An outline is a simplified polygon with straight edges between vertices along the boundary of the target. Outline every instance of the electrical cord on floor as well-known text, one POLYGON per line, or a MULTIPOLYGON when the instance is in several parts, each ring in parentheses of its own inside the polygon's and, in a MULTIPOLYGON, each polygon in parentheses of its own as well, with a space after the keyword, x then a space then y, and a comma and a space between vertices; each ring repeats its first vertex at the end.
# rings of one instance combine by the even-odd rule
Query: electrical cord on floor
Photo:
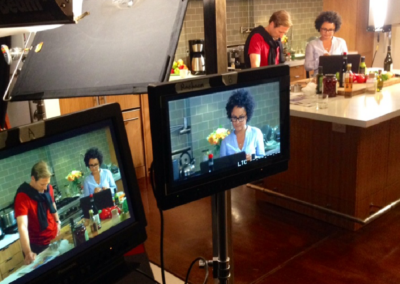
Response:
MULTIPOLYGON (((161 264, 162 284, 166 284, 165 278, 164 261, 163 247, 164 231, 164 220, 163 213, 161 209, 159 209, 160 215, 161 224, 160 241, 160 260, 161 264)), ((205 278, 203 282, 203 284, 205 284, 207 281, 209 273, 208 268, 208 264, 207 260, 202 257, 197 257, 191 264, 187 273, 186 277, 185 284, 187 284, 190 273, 193 266, 197 261, 202 260, 204 263, 204 268, 206 272, 205 278)), ((153 162, 150 168, 150 177, 151 185, 153 189, 153 193, 155 189, 154 174, 153 162)))
POLYGON ((185 284, 188 284, 188 281, 191 270, 193 267, 193 266, 197 261, 202 260, 204 263, 204 268, 206 272, 205 278, 203 282, 203 284, 206 284, 208 277, 209 274, 208 269, 208 264, 207 260, 202 257, 198 257, 192 262, 187 273, 185 280, 185 284))
POLYGON ((132 271, 134 271, 139 273, 151 280, 155 282, 154 283, 158 284, 162 284, 153 279, 154 278, 150 276, 143 271, 137 268, 132 271))
MULTIPOLYGON (((163 246, 164 226, 164 222, 163 213, 161 209, 159 209, 160 215, 161 224, 160 235, 160 257, 161 267, 162 283, 165 284, 166 284, 165 276, 164 263, 163 246)), ((154 171, 153 162, 150 167, 150 177, 151 185, 154 193, 155 189, 154 174, 154 171)))

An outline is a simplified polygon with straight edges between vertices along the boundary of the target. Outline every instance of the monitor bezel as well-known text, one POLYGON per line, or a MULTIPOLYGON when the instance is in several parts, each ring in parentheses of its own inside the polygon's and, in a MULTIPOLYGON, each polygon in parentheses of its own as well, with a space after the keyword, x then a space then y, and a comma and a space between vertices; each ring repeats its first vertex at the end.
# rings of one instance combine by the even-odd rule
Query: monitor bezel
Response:
POLYGON ((288 168, 289 152, 289 139, 290 115, 289 102, 290 86, 289 65, 278 65, 245 70, 223 74, 203 76, 195 79, 189 79, 148 86, 151 130, 153 146, 153 163, 155 187, 154 192, 159 209, 165 210, 173 208, 249 182, 284 171, 288 168), (178 185, 172 185, 172 173, 170 132, 168 106, 169 101, 199 96, 221 91, 227 91, 243 87, 279 81, 281 152, 278 156, 259 160, 249 163, 239 171, 230 169, 186 180, 178 185))
POLYGON ((74 130, 78 128, 85 127, 101 122, 106 121, 110 122, 114 131, 115 142, 120 154, 119 165, 125 173, 126 190, 129 190, 130 202, 132 206, 130 209, 134 216, 135 220, 124 223, 125 226, 119 226, 118 230, 113 234, 107 234, 106 238, 98 242, 96 242, 86 249, 73 254, 67 259, 56 266, 49 269, 44 265, 40 275, 30 274, 17 279, 14 283, 22 283, 27 280, 26 276, 36 276, 32 279, 29 279, 29 283, 58 283, 67 278, 76 278, 75 283, 89 283, 91 278, 95 272, 99 272, 99 275, 104 273, 117 262, 119 262, 125 253, 139 245, 144 243, 147 238, 146 229, 147 223, 142 202, 139 187, 136 178, 135 170, 126 133, 121 110, 118 103, 113 103, 96 107, 79 112, 65 115, 11 129, 0 133, 2 142, 0 151, 8 150, 12 150, 31 141, 38 141, 74 130), (33 138, 29 141, 21 142, 21 133, 31 126, 34 132, 37 129, 44 128, 44 135, 38 138, 33 138))

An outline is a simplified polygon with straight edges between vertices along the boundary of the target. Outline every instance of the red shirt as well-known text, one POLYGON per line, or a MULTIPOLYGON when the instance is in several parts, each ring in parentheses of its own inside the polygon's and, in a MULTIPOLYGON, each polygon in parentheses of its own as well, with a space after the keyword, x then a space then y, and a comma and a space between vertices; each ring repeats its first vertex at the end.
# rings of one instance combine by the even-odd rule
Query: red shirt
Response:
MULTIPOLYGON (((264 40, 262 36, 257 33, 252 36, 252 37, 250 41, 248 51, 248 55, 253 54, 259 54, 261 58, 260 61, 260 67, 267 66, 268 66, 268 58, 270 47, 264 40)), ((277 49, 276 54, 275 64, 279 64, 280 51, 278 47, 277 49)))
MULTIPOLYGON (((16 197, 14 206, 15 216, 16 219, 19 216, 28 216, 28 230, 30 242, 37 245, 48 245, 52 239, 56 237, 58 228, 53 216, 50 212, 49 207, 47 210, 47 215, 48 227, 44 230, 40 232, 40 228, 37 209, 38 209, 37 202, 31 199, 25 193, 19 192, 16 197)), ((49 192, 51 197, 54 203, 54 196, 53 189, 51 185, 49 185, 49 192)))

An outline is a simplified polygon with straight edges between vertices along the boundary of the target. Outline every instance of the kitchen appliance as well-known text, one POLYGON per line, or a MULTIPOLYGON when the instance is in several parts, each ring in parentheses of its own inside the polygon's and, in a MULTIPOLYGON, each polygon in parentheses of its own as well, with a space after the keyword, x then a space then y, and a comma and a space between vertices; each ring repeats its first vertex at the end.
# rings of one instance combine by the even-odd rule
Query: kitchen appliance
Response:
POLYGON ((195 169, 195 160, 192 156, 188 151, 183 151, 180 157, 181 175, 181 177, 187 177, 194 173, 195 169))
POLYGON ((191 73, 194 75, 204 75, 206 70, 205 66, 204 49, 204 40, 200 39, 195 39, 193 40, 189 40, 190 58, 190 63, 191 73))
POLYGON ((227 53, 228 67, 231 67, 231 63, 234 62, 235 64, 235 69, 243 69, 245 68, 244 49, 244 45, 231 45, 227 47, 227 53))
POLYGON ((4 233, 9 234, 11 234, 17 232, 17 223, 15 217, 13 206, 14 205, 10 205, 2 210, 0 214, 1 221, 2 225, 3 230, 4 228, 4 233))

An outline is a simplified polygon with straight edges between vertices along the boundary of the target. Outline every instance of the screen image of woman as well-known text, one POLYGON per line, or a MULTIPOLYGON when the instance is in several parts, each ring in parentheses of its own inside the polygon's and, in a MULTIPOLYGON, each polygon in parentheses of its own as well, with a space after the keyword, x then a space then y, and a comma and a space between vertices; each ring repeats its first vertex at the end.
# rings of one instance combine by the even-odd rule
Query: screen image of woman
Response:
POLYGON ((106 189, 111 189, 112 195, 114 195, 116 190, 116 184, 113 177, 111 172, 107 169, 100 168, 103 162, 103 155, 98 148, 89 148, 85 154, 84 159, 85 165, 89 168, 91 173, 86 177, 84 181, 83 188, 84 196, 88 196, 99 192, 106 189))
POLYGON ((226 105, 227 118, 232 122, 233 131, 222 141, 220 149, 220 157, 231 155, 242 151, 246 152, 246 160, 250 161, 255 158, 265 156, 264 143, 263 135, 260 129, 250 126, 249 123, 253 115, 255 107, 255 103, 251 94, 246 89, 239 89, 234 91, 232 95, 230 96, 226 105))

